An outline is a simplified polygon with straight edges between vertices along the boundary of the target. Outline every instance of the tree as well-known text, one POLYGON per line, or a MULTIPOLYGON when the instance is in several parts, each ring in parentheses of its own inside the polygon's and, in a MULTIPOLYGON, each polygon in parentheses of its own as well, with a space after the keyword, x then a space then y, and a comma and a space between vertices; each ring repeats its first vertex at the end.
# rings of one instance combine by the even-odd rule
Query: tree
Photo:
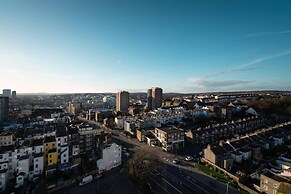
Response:
POLYGON ((159 160, 158 156, 149 151, 142 150, 138 150, 133 156, 132 158, 128 160, 127 167, 127 172, 130 177, 140 185, 146 185, 150 176, 152 172, 160 168, 161 167, 161 163, 159 160))

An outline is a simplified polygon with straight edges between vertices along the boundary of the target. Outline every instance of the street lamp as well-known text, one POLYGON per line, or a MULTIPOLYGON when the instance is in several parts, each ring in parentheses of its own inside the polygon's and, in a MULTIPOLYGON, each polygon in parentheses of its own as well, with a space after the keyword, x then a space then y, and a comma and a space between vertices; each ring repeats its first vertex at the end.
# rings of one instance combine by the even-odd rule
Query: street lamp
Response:
POLYGON ((226 189, 226 194, 228 194, 229 186, 229 184, 230 182, 227 183, 227 189, 226 187, 227 191, 226 189))

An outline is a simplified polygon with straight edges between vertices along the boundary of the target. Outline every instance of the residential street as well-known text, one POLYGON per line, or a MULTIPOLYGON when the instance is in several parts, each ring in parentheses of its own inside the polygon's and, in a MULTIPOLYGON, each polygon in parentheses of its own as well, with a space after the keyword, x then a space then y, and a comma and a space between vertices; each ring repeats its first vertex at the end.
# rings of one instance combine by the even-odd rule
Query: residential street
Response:
MULTIPOLYGON (((176 155, 172 153, 168 153, 163 151, 160 147, 152 147, 144 143, 139 142, 137 139, 128 139, 127 137, 120 135, 120 131, 116 130, 112 130, 97 123, 93 121, 89 121, 85 119, 81 118, 80 119, 91 124, 97 125, 107 131, 110 131, 113 135, 113 141, 125 147, 130 147, 133 149, 141 149, 149 151, 157 155, 160 159, 164 165, 159 175, 153 176, 152 180, 156 185, 156 187, 159 187, 159 191, 163 193, 188 193, 211 194, 221 194, 226 193, 227 188, 226 184, 223 183, 201 172, 194 168, 194 162, 190 162, 182 161, 177 164, 173 164, 173 160, 176 158, 181 158, 181 156, 176 155), (209 182, 214 183, 210 186, 209 182)), ((229 186, 229 194, 235 194, 238 192, 234 189, 229 186)))

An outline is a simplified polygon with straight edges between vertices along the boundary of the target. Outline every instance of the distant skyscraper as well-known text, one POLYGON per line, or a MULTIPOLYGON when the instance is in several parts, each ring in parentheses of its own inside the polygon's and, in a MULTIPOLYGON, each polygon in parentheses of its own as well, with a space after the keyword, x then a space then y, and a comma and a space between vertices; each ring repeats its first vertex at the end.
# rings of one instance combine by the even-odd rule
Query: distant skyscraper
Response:
POLYGON ((148 89, 147 92, 147 109, 149 110, 153 110, 153 102, 152 89, 148 89))
POLYGON ((9 97, 2 97, 4 96, 0 97, 0 123, 7 120, 9 115, 9 97))
POLYGON ((154 109, 156 109, 162 107, 163 94, 163 90, 161 88, 157 87, 153 88, 152 87, 152 92, 153 102, 154 100, 153 105, 154 109))
POLYGON ((125 91, 121 91, 117 93, 116 96, 116 111, 119 111, 124 112, 128 111, 129 103, 129 92, 125 91))
POLYGON ((12 99, 16 99, 16 91, 12 91, 12 99))
POLYGON ((162 105, 163 94, 163 90, 162 89, 157 87, 153 87, 152 89, 148 89, 147 94, 147 106, 148 110, 153 110, 161 107, 162 105))
POLYGON ((9 97, 10 99, 11 95, 11 89, 3 89, 3 95, 1 96, 5 97, 9 97))

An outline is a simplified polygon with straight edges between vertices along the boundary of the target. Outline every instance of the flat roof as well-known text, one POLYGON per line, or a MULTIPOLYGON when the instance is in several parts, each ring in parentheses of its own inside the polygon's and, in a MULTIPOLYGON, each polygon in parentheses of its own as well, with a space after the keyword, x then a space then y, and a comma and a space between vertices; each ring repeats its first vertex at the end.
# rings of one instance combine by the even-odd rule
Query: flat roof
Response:
POLYGON ((171 133, 180 132, 182 131, 176 128, 170 127, 163 127, 161 128, 155 128, 157 129, 167 133, 171 133))

